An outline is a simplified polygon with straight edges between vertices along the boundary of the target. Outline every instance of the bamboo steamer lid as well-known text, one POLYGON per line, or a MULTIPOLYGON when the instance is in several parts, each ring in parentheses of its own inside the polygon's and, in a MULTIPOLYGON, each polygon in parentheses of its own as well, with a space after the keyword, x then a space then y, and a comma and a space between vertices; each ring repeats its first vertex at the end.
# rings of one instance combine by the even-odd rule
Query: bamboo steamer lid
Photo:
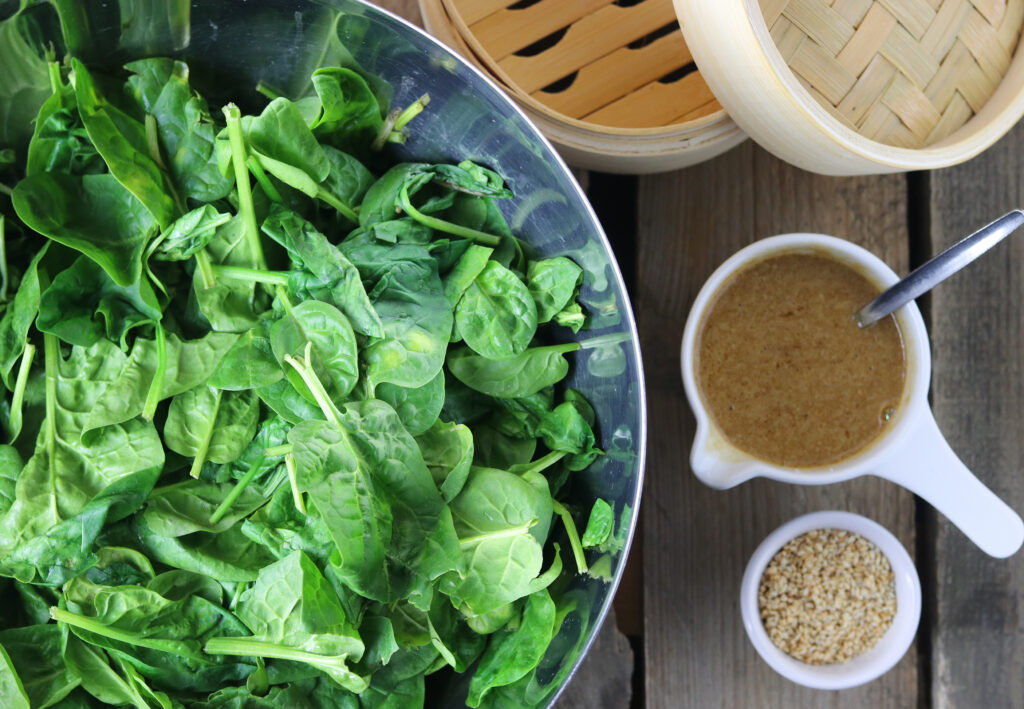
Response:
POLYGON ((1024 115, 1024 52, 1016 52, 1024 18, 1024 0, 693 0, 673 0, 691 51, 713 91, 735 120, 755 140, 781 158, 811 171, 836 175, 870 174, 945 167, 967 160, 993 144, 1024 115))
POLYGON ((418 0, 427 30, 488 73, 511 95, 572 165, 601 171, 639 174, 671 170, 705 161, 739 144, 747 137, 721 107, 698 72, 681 33, 671 0, 418 0))

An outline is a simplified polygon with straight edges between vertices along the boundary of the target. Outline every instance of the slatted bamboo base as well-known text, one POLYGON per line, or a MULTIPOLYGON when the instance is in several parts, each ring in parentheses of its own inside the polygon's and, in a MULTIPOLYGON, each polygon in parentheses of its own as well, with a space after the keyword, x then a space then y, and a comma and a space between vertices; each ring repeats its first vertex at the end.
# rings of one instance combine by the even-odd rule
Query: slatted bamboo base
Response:
POLYGON ((547 108, 554 115, 589 124, 614 128, 652 128, 676 125, 724 113, 697 70, 679 28, 671 0, 429 0, 441 5, 461 39, 480 62, 520 98, 527 97, 547 108))
POLYGON ((772 36, 784 59, 806 88, 832 115, 867 138, 898 147, 921 148, 942 140, 967 122, 992 96, 1009 67, 1019 39, 1024 18, 1024 0, 761 0, 761 7, 772 36))

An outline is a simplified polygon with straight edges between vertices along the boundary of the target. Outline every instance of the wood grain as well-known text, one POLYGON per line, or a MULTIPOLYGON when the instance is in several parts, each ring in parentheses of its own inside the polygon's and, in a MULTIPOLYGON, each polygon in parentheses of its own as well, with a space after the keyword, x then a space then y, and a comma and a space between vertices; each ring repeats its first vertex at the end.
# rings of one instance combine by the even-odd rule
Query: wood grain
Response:
MULTIPOLYGON (((932 398, 937 420, 954 450, 979 478, 1019 512, 1024 509, 1024 438, 1022 354, 1024 347, 1024 244, 1019 233, 931 293, 933 372, 932 398)), ((932 681, 935 709, 974 709, 978 707, 1024 708, 1024 603, 1024 555, 1020 552, 1005 561, 986 557, 941 516, 936 523, 935 552, 935 603, 932 633, 932 681)), ((962 166, 932 174, 930 203, 931 247, 934 254, 1012 208, 1024 206, 1024 127, 1020 127, 982 156, 962 166)))
POLYGON ((771 530, 796 515, 820 509, 845 509, 865 514, 892 530, 912 552, 914 541, 914 503, 910 494, 872 477, 825 487, 802 487, 756 480, 729 491, 714 491, 695 481, 687 464, 694 423, 683 392, 679 371, 679 342, 689 307, 706 277, 730 254, 753 240, 774 234, 799 231, 827 232, 867 246, 899 271, 905 271, 909 256, 906 214, 907 186, 903 177, 837 179, 814 176, 783 164, 749 142, 711 163, 675 173, 640 178, 639 194, 637 311, 648 386, 650 428, 644 506, 644 583, 646 695, 648 709, 693 707, 912 707, 917 705, 916 651, 912 650, 891 673, 864 687, 833 694, 804 689, 781 678, 759 659, 743 632, 737 605, 740 580, 750 553, 771 530))
POLYGON ((375 0, 375 4, 419 26, 423 25, 417 0, 375 0))

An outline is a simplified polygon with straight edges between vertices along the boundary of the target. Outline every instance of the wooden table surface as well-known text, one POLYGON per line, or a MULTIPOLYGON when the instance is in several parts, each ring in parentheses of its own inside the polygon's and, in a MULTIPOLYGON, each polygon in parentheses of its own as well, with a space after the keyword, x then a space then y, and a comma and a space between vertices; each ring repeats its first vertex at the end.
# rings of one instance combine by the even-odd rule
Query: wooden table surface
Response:
MULTIPOLYGON (((1023 124, 981 156, 961 166, 929 173, 853 178, 823 178, 786 165, 749 141, 711 162, 680 171, 638 178, 577 172, 612 241, 630 287, 641 337, 649 404, 648 464, 640 524, 627 575, 616 601, 617 624, 633 646, 633 689, 621 682, 580 698, 582 689, 615 682, 598 657, 583 666, 559 707, 729 708, 1024 709, 1024 551, 1004 560, 989 558, 927 504, 892 484, 872 477, 816 488, 756 480, 724 492, 703 487, 687 469, 694 424, 680 381, 678 356, 681 333, 692 302, 708 275, 733 252, 758 239, 787 232, 817 232, 839 236, 866 247, 902 274, 1009 209, 1024 206, 1024 128, 1023 124), (738 608, 738 588, 748 556, 771 530, 797 515, 821 509, 843 509, 866 515, 894 532, 915 559, 923 587, 923 616, 915 644, 893 671, 864 686, 839 692, 811 691, 784 680, 760 660, 744 634, 738 608)), ((1024 238, 1013 238, 920 301, 931 336, 933 364, 931 398, 936 418, 952 447, 981 480, 1018 511, 1024 511, 1024 238)), ((383 0, 379 4, 419 23, 415 0, 383 0)))

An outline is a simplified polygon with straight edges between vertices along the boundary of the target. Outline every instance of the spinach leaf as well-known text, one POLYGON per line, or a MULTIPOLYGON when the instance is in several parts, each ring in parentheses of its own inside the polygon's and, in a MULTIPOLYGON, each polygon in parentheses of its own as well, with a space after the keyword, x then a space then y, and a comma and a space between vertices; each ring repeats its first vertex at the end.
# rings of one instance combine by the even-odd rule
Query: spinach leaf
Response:
POLYGON ((470 348, 480 355, 492 359, 506 358, 523 352, 532 340, 536 331, 538 319, 534 300, 526 286, 513 272, 493 261, 489 261, 483 270, 467 288, 458 303, 455 313, 455 320, 459 333, 470 348))
POLYGON ((275 383, 259 387, 256 391, 262 402, 276 414, 289 423, 296 424, 310 420, 321 419, 323 415, 318 407, 302 396, 288 380, 284 379, 282 371, 282 378, 275 383))
POLYGON ((20 181, 13 190, 12 201, 19 218, 32 229, 66 246, 78 250, 104 268, 116 284, 128 287, 139 281, 142 270, 142 256, 149 239, 157 232, 158 224, 142 202, 120 185, 112 174, 95 174, 76 176, 53 173, 36 173, 20 181))
POLYGON ((582 280, 583 270, 567 257, 560 257, 530 262, 527 271, 527 280, 530 292, 536 304, 538 316, 538 322, 543 323, 549 321, 568 306, 574 297, 582 280))
POLYGON ((441 579, 440 588, 465 612, 475 615, 485 614, 511 602, 547 587, 562 569, 558 553, 550 570, 541 575, 543 559, 542 545, 531 532, 531 528, 538 524, 546 509, 546 502, 536 487, 512 473, 488 468, 474 468, 461 492, 451 505, 460 545, 466 557, 466 572, 462 575, 451 573, 441 579))
POLYGON ((208 381, 209 385, 223 390, 236 391, 267 387, 283 379, 284 373, 273 352, 269 335, 268 321, 263 320, 260 325, 255 326, 240 337, 224 355, 208 381))
POLYGON ((230 215, 219 212, 211 205, 207 204, 188 212, 177 219, 150 245, 149 249, 156 260, 173 261, 187 260, 206 247, 213 238, 216 229, 231 220, 230 215))
POLYGON ((218 533, 230 528, 264 504, 265 498, 257 488, 246 488, 233 506, 230 513, 215 523, 211 522, 211 516, 231 487, 198 480, 189 480, 163 489, 159 488, 150 496, 145 509, 141 514, 141 519, 154 534, 164 537, 180 537, 197 532, 218 533))
POLYGON ((406 430, 414 436, 420 435, 437 422, 444 400, 444 373, 439 371, 437 375, 425 385, 417 388, 409 388, 387 383, 381 384, 375 388, 375 396, 393 407, 406 430))
MULTIPOLYGON (((164 441, 167 447, 181 455, 220 464, 230 463, 239 457, 257 431, 259 413, 258 400, 252 391, 223 392, 210 386, 200 385, 175 396, 171 402, 164 430, 164 441)), ((201 461, 192 476, 197 478, 201 461)))
POLYGON ((349 321, 338 309, 327 303, 308 299, 293 308, 287 308, 285 315, 271 327, 270 340, 273 352, 282 366, 287 367, 286 375, 294 387, 310 401, 314 401, 313 395, 297 371, 285 363, 285 356, 310 358, 313 369, 326 388, 329 395, 336 401, 342 401, 353 389, 359 377, 356 338, 349 321))
MULTIPOLYGON (((324 520, 344 562, 338 571, 343 582, 364 596, 384 603, 404 599, 426 588, 430 581, 457 565, 457 560, 432 555, 428 538, 433 538, 444 521, 441 515, 444 504, 414 440, 404 429, 393 409, 382 402, 371 400, 345 404, 337 421, 310 421, 298 424, 288 435, 294 449, 299 491, 308 492, 324 520)), ((455 532, 450 528, 441 530, 441 548, 455 532)))
POLYGON ((105 523, 120 520, 138 509, 152 487, 164 463, 163 448, 152 424, 138 419, 103 428, 87 440, 81 439, 84 420, 125 358, 116 345, 102 339, 90 349, 74 347, 68 360, 61 359, 54 343, 47 343, 47 377, 51 412, 40 431, 35 452, 18 478, 13 504, 0 521, 0 557, 7 573, 23 580, 58 585, 89 567, 96 559, 90 547, 105 523))
POLYGON ((21 681, 5 649, 0 644, 0 700, 3 700, 4 706, 13 709, 30 709, 29 700, 21 681))
POLYGON ((170 587, 158 576, 144 585, 99 586, 81 578, 76 579, 65 588, 64 597, 66 608, 54 607, 50 613, 58 623, 66 624, 76 636, 122 660, 151 681, 157 689, 172 691, 211 691, 226 683, 243 679, 256 668, 249 663, 206 654, 201 649, 212 637, 244 633, 244 626, 235 616, 200 594, 170 587))
POLYGON ((494 249, 473 244, 471 244, 456 263, 454 267, 444 278, 444 293, 453 309, 458 305, 463 293, 470 287, 485 268, 494 249))
MULTIPOLYGON (((130 355, 118 374, 103 391, 87 416, 84 430, 88 431, 130 420, 142 413, 148 391, 157 372, 160 357, 156 340, 137 338, 130 355)), ((183 341, 173 334, 166 337, 166 366, 159 398, 163 400, 193 388, 206 381, 215 369, 221 358, 237 339, 237 335, 213 332, 200 339, 183 341)))
POLYGON ((363 643, 336 596, 315 564, 299 550, 261 570, 256 580, 242 595, 237 606, 238 616, 252 632, 252 636, 211 638, 204 647, 204 652, 215 655, 235 655, 256 656, 301 662, 323 672, 343 687, 357 693, 364 691, 368 685, 367 680, 351 671, 346 662, 359 660, 364 650, 363 643))
POLYGON ((110 657, 105 650, 87 643, 74 635, 68 635, 64 659, 68 667, 79 679, 84 690, 101 702, 114 705, 124 705, 129 704, 139 709, 150 709, 154 704, 163 707, 170 706, 170 700, 165 693, 153 691, 134 668, 116 656, 110 657))
POLYGON ((105 172, 106 166, 90 140, 79 115, 74 88, 63 82, 58 64, 52 62, 49 69, 53 93, 41 106, 35 120, 35 127, 26 157, 26 175, 41 172, 56 172, 77 175, 105 172))
POLYGON ((416 437, 416 442, 419 447, 425 463, 430 471, 446 502, 450 502, 459 494, 469 475, 474 455, 474 442, 472 433, 466 425, 437 421, 431 428, 416 437))
POLYGON ((45 243, 28 264, 13 300, 6 309, 0 322, 0 373, 7 388, 13 390, 14 384, 11 374, 15 364, 22 355, 26 344, 29 331, 38 313, 41 295, 41 287, 38 270, 39 262, 48 250, 45 243))
POLYGON ((370 298, 383 324, 384 338, 367 346, 363 352, 366 369, 366 377, 372 387, 384 382, 412 388, 424 386, 437 376, 443 365, 453 321, 453 316, 437 271, 436 262, 396 261, 388 272, 380 278, 370 294, 370 298))
POLYGON ((291 258, 299 267, 312 275, 315 280, 302 280, 297 282, 302 287, 289 289, 302 296, 315 298, 333 304, 347 316, 355 330, 370 337, 381 337, 384 333, 381 321, 367 297, 359 271, 339 249, 333 245, 311 224, 287 209, 275 207, 262 226, 264 232, 287 250, 291 258))
POLYGON ((350 69, 338 67, 316 69, 312 76, 312 83, 319 100, 319 109, 310 126, 317 137, 342 150, 367 152, 367 148, 377 136, 382 127, 384 111, 365 80, 350 69))
POLYGON ((158 535, 149 528, 143 515, 134 517, 132 523, 133 533, 137 537, 140 549, 153 559, 171 567, 209 576, 224 582, 246 582, 255 580, 259 568, 273 562, 276 558, 262 546, 252 541, 242 533, 240 523, 218 533, 195 532, 187 535, 170 537, 158 535))
POLYGON ((296 508, 292 492, 288 486, 282 485, 268 504, 256 511, 243 522, 241 530, 246 537, 262 545, 277 558, 282 559, 297 549, 319 562, 325 561, 331 554, 335 547, 322 518, 318 513, 304 514, 296 508))
POLYGON ((4 80, 0 85, 0 145, 13 147, 22 150, 32 134, 32 120, 51 92, 48 76, 47 64, 38 48, 33 46, 23 29, 25 17, 23 13, 28 4, 23 2, 16 12, 0 22, 0 66, 4 67, 4 80))
POLYGON ((119 344, 126 349, 128 332, 142 325, 157 323, 162 317, 162 311, 148 280, 143 278, 127 286, 118 285, 103 268, 87 256, 80 256, 71 266, 57 274, 48 288, 41 295, 38 318, 36 324, 40 331, 52 333, 69 344, 89 347, 104 337, 119 344))
POLYGON ((585 548, 600 548, 611 538, 614 528, 614 513, 610 504, 602 499, 598 498, 593 505, 586 528, 581 540, 582 544, 585 548))
POLYGON ((14 501, 17 480, 25 464, 17 450, 11 445, 0 445, 0 514, 6 513, 14 501))
POLYGON ((158 225, 164 229, 173 221, 179 210, 172 196, 173 190, 166 174, 161 170, 150 151, 144 126, 131 116, 109 102, 100 94, 96 83, 84 64, 73 58, 72 63, 76 96, 80 115, 90 138, 110 170, 110 174, 144 205, 158 225))
POLYGON ((595 447, 595 437, 591 428, 572 402, 564 402, 543 417, 536 431, 548 448, 554 451, 562 451, 573 454, 566 459, 566 463, 570 470, 582 470, 591 464, 602 452, 595 447))
POLYGON ((185 196, 201 202, 212 202, 227 196, 233 183, 218 170, 215 151, 216 128, 205 100, 191 89, 188 82, 189 68, 185 63, 165 58, 151 58, 128 63, 125 68, 134 73, 127 81, 126 89, 145 113, 155 117, 159 139, 168 160, 168 169, 175 182, 181 187, 185 196))
POLYGON ((77 687, 80 681, 65 665, 62 655, 62 630, 55 625, 47 624, 0 630, 0 645, 4 649, 28 702, 27 706, 43 707, 57 704, 77 687))
POLYGON ((494 360, 475 354, 467 348, 452 351, 447 358, 449 370, 458 380, 481 393, 500 398, 517 398, 529 396, 564 379, 568 372, 568 364, 563 355, 581 348, 579 343, 528 348, 519 354, 504 359, 494 360))
POLYGON ((428 628, 432 644, 446 663, 459 673, 464 673, 480 656, 486 644, 486 638, 469 628, 462 616, 451 604, 447 598, 440 594, 435 596, 427 617, 428 628))
POLYGON ((323 181, 322 188, 346 205, 358 205, 373 182, 375 178, 366 167, 354 157, 331 146, 322 146, 330 167, 327 177, 323 181))
POLYGON ((478 707, 491 688, 510 684, 518 680, 539 664, 555 632, 556 607, 547 589, 529 595, 519 628, 513 631, 501 631, 490 640, 479 665, 471 678, 467 706, 478 707))
MULTIPOLYGON (((212 287, 205 283, 201 270, 197 268, 193 276, 193 292, 200 311, 214 331, 241 333, 253 327, 265 306, 260 302, 255 283, 251 281, 218 279, 212 287)), ((253 269, 259 268, 258 258, 246 237, 245 222, 241 215, 237 215, 217 229, 205 248, 210 260, 214 264, 253 269)))

